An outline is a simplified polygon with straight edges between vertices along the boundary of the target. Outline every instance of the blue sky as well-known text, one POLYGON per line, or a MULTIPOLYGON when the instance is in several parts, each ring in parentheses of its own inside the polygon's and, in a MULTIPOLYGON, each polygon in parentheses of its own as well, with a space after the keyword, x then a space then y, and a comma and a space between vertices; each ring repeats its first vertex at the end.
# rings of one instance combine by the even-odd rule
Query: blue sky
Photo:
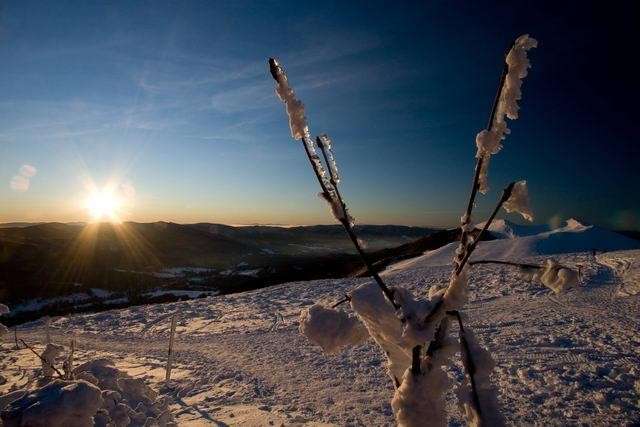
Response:
POLYGON ((47 2, 13 1, 3 3, 0 37, 0 221, 87 221, 83 201, 93 189, 111 184, 130 195, 121 213, 122 219, 140 221, 307 224, 331 222, 300 145, 291 139, 283 106, 276 97, 266 61, 271 55, 279 59, 306 108, 312 132, 331 135, 343 177, 343 192, 358 222, 445 226, 455 224, 464 208, 473 170, 476 133, 485 126, 498 79, 504 49, 517 35, 527 32, 540 41, 539 48, 531 52, 533 67, 524 84, 520 120, 511 123, 512 135, 506 140, 504 150, 492 159, 490 177, 491 193, 479 199, 478 221, 491 210, 501 188, 511 180, 527 179, 539 224, 573 216, 615 228, 639 228, 640 208, 637 196, 639 155, 634 130, 638 87, 631 52, 638 47, 630 3, 553 5, 536 2, 484 3, 480 6, 465 2, 302 2, 298 1, 174 2, 47 2), (23 164, 37 168, 26 190, 10 187, 23 164))

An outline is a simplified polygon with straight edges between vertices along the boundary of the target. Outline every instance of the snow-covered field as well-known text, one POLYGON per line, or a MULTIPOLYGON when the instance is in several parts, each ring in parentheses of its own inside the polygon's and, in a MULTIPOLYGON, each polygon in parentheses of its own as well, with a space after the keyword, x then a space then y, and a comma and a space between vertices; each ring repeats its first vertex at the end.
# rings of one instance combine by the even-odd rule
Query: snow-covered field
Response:
MULTIPOLYGON (((168 398, 170 411, 178 425, 361 425, 366 426, 393 425, 394 419, 390 404, 394 389, 386 373, 385 357, 371 339, 364 345, 326 356, 298 332, 299 311, 317 302, 334 303, 366 278, 289 283, 251 292, 166 304, 153 305, 53 319, 50 327, 54 342, 66 345, 73 335, 77 338, 76 364, 99 358, 111 358, 117 368, 145 382, 168 398), (168 348, 169 316, 173 311, 179 314, 171 386, 164 387, 164 368, 168 348)), ((504 239, 482 243, 473 259, 506 259, 542 265, 550 253, 562 265, 580 269, 582 278, 580 286, 558 296, 537 282, 522 278, 514 267, 488 264, 475 265, 470 278, 471 298, 465 312, 482 345, 489 349, 497 363, 494 378, 505 417, 510 425, 632 425, 640 423, 640 252, 635 241, 575 221, 558 230, 519 228, 501 221, 492 226, 497 233, 502 226, 504 239), (593 256, 591 249, 622 249, 593 256)), ((447 283, 454 246, 449 246, 391 266, 382 276, 389 285, 404 285, 416 293, 427 292, 431 285, 447 283)), ((34 387, 41 362, 27 349, 14 350, 13 334, 4 335, 0 349, 0 395, 26 387, 34 387)), ((42 351, 45 340, 44 320, 19 327, 18 336, 42 351)), ((459 425, 461 420, 452 391, 446 396, 452 425, 459 425)), ((449 373, 458 378, 465 374, 458 364, 449 373)))

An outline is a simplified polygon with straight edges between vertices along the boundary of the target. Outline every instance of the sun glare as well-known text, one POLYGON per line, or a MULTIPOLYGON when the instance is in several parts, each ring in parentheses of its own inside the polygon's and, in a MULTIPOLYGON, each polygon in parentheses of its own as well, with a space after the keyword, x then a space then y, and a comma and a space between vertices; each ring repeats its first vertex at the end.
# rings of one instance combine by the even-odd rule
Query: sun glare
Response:
POLYGON ((110 191, 106 190, 93 192, 87 199, 85 203, 85 206, 93 222, 105 221, 116 222, 120 222, 118 215, 118 211, 121 205, 121 200, 110 191))

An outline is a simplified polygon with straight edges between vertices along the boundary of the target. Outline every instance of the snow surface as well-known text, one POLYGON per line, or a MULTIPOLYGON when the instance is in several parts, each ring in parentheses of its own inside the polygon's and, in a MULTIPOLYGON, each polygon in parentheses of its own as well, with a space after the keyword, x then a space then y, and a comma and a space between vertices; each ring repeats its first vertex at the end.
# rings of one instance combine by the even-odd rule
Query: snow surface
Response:
MULTIPOLYGON (((79 365, 102 357, 111 360, 115 368, 142 382, 166 399, 171 414, 178 425, 226 424, 231 425, 351 425, 366 426, 393 425, 395 419, 391 403, 395 390, 387 373, 386 356, 372 340, 327 356, 298 331, 300 311, 317 303, 330 306, 361 285, 371 282, 367 279, 342 279, 289 283, 250 292, 51 319, 53 342, 66 345, 73 334, 78 339, 74 357, 79 365), (170 322, 168 316, 147 328, 161 317, 177 311, 180 315, 176 331, 174 368, 170 388, 163 388, 170 322)), ((554 250, 554 257, 561 266, 581 266, 582 282, 558 296, 538 282, 524 279, 514 267, 488 264, 475 265, 469 275, 469 302, 465 307, 468 326, 481 346, 489 350, 496 366, 490 378, 497 390, 497 400, 508 425, 634 425, 640 423, 640 294, 629 292, 640 287, 638 280, 639 250, 619 250, 593 256, 590 248, 629 244, 612 233, 574 221, 559 229, 534 233, 523 229, 523 236, 482 243, 477 247, 480 253, 508 256, 510 260, 542 265, 549 256, 540 252, 554 250)), ((454 245, 393 266, 382 274, 389 286, 403 286, 414 295, 425 297, 430 288, 449 282, 454 245), (434 262, 439 251, 444 262, 434 262)), ((0 403, 19 396, 19 390, 36 388, 41 368, 39 359, 25 348, 15 350, 12 334, 0 338, 0 375, 6 379, 0 386, 0 403)), ((19 326, 17 335, 41 352, 45 343, 44 319, 19 326)), ((448 390, 443 396, 450 425, 462 425, 465 415, 459 408, 455 390, 448 390)), ((448 381, 458 383, 466 377, 459 355, 454 355, 455 364, 446 372, 448 381)), ((393 336, 403 338, 400 326, 393 336)), ((421 387, 404 381, 402 387, 421 387)), ((458 327, 451 325, 453 335, 458 327)), ((346 303, 341 309, 350 311, 346 303)))

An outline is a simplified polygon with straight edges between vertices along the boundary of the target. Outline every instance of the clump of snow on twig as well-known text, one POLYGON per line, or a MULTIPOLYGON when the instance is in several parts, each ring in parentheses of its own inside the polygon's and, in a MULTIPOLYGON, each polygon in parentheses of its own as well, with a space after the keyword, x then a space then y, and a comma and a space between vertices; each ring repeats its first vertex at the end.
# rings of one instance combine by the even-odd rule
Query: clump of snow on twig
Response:
POLYGON ((56 373, 54 368, 57 357, 61 355, 64 350, 64 346, 58 344, 50 343, 46 345, 46 346, 42 354, 40 355, 42 359, 41 362, 42 368, 42 372, 44 377, 52 377, 56 373))
POLYGON ((503 207, 508 213, 513 212, 517 212, 525 219, 531 222, 533 221, 533 212, 530 206, 529 201, 527 182, 525 179, 517 182, 514 186, 508 200, 504 202, 503 207))
POLYGON ((289 117, 289 123, 292 136, 294 139, 299 140, 309 136, 308 126, 303 103, 295 97, 295 93, 289 84, 288 79, 283 69, 278 65, 276 65, 278 71, 276 79, 276 92, 279 98, 285 103, 286 111, 289 117))
POLYGON ((342 203, 334 192, 330 194, 329 198, 322 192, 318 193, 318 195, 321 198, 326 202, 329 209, 332 215, 336 221, 340 222, 347 221, 352 228, 355 224, 355 219, 351 215, 347 207, 342 204, 342 203))
POLYGON ((534 272, 533 279, 539 281, 557 294, 561 293, 572 287, 579 286, 579 280, 578 273, 575 271, 560 265, 553 259, 547 259, 545 267, 534 272))
POLYGON ((410 367, 406 369, 403 375, 401 384, 396 390, 391 403, 399 427, 441 426, 445 426, 447 419, 446 404, 444 396, 449 386, 449 378, 441 366, 449 364, 449 359, 457 346, 448 338, 444 341, 443 346, 430 357, 425 358, 421 363, 421 374, 414 375, 410 367))
POLYGON ((388 358, 388 372, 395 384, 400 384, 407 368, 411 365, 413 348, 417 345, 422 345, 434 339, 438 323, 445 314, 444 310, 439 310, 439 315, 432 318, 427 323, 426 319, 432 311, 441 297, 443 292, 434 293, 432 299, 428 300, 415 298, 407 289, 400 287, 393 288, 394 301, 399 307, 397 312, 385 297, 379 287, 375 283, 371 282, 362 285, 351 292, 351 306, 365 325, 370 335, 383 350, 388 358))
POLYGON ((334 353, 344 347, 357 345, 363 343, 368 337, 368 332, 362 323, 357 318, 342 311, 326 307, 320 304, 315 304, 308 309, 302 311, 300 315, 300 322, 299 331, 311 341, 321 347, 325 353, 334 353))
POLYGON ((466 423, 469 426, 500 426, 504 425, 504 420, 501 414, 495 388, 491 383, 490 376, 494 367, 494 362, 489 352, 480 345, 474 333, 468 327, 464 327, 464 331, 460 331, 460 341, 466 343, 469 353, 462 351, 462 360, 467 372, 471 372, 470 366, 473 365, 474 370, 473 374, 478 401, 480 407, 478 412, 471 394, 470 387, 467 388, 459 387, 457 394, 462 413, 466 423))
POLYGON ((479 191, 484 194, 489 190, 487 179, 490 156, 499 152, 502 147, 501 141, 510 133, 506 123, 506 118, 513 120, 517 119, 519 107, 517 101, 521 100, 522 94, 521 90, 522 80, 528 75, 528 70, 531 66, 527 55, 527 51, 537 46, 537 41, 525 34, 517 39, 505 59, 508 69, 504 84, 500 94, 496 110, 490 130, 486 129, 478 133, 476 137, 477 152, 476 157, 483 158, 479 180, 479 191))
POLYGON ((395 383, 399 383, 405 371, 411 364, 411 354, 412 344, 403 334, 403 325, 399 320, 393 307, 384 296, 378 286, 374 282, 369 282, 358 287, 350 293, 352 308, 358 315, 365 325, 370 335, 385 352, 388 359, 388 373, 395 383))
POLYGON ((402 331, 403 337, 407 342, 409 347, 408 352, 416 345, 423 345, 434 338, 437 324, 432 319, 428 323, 426 320, 433 310, 440 299, 440 295, 432 299, 415 298, 409 290, 402 287, 395 287, 393 290, 394 302, 399 306, 396 315, 402 321, 403 327, 402 331))
POLYGON ((21 398, 12 402, 2 413, 2 420, 5 427, 21 426, 44 427, 89 427, 94 425, 94 416, 103 402, 100 389, 85 381, 65 381, 56 379, 41 387, 30 392, 21 398))
POLYGON ((325 133, 318 136, 318 143, 323 145, 327 151, 329 175, 317 153, 315 144, 310 135, 303 103, 295 97, 295 93, 289 83, 285 72, 273 59, 272 68, 272 73, 276 81, 276 92, 278 96, 285 104, 292 136, 295 140, 301 140, 305 146, 310 158, 313 167, 320 180, 323 191, 319 194, 322 199, 326 201, 333 217, 340 222, 346 222, 352 228, 356 222, 338 196, 337 191, 337 184, 340 178, 332 146, 332 142, 325 133))

